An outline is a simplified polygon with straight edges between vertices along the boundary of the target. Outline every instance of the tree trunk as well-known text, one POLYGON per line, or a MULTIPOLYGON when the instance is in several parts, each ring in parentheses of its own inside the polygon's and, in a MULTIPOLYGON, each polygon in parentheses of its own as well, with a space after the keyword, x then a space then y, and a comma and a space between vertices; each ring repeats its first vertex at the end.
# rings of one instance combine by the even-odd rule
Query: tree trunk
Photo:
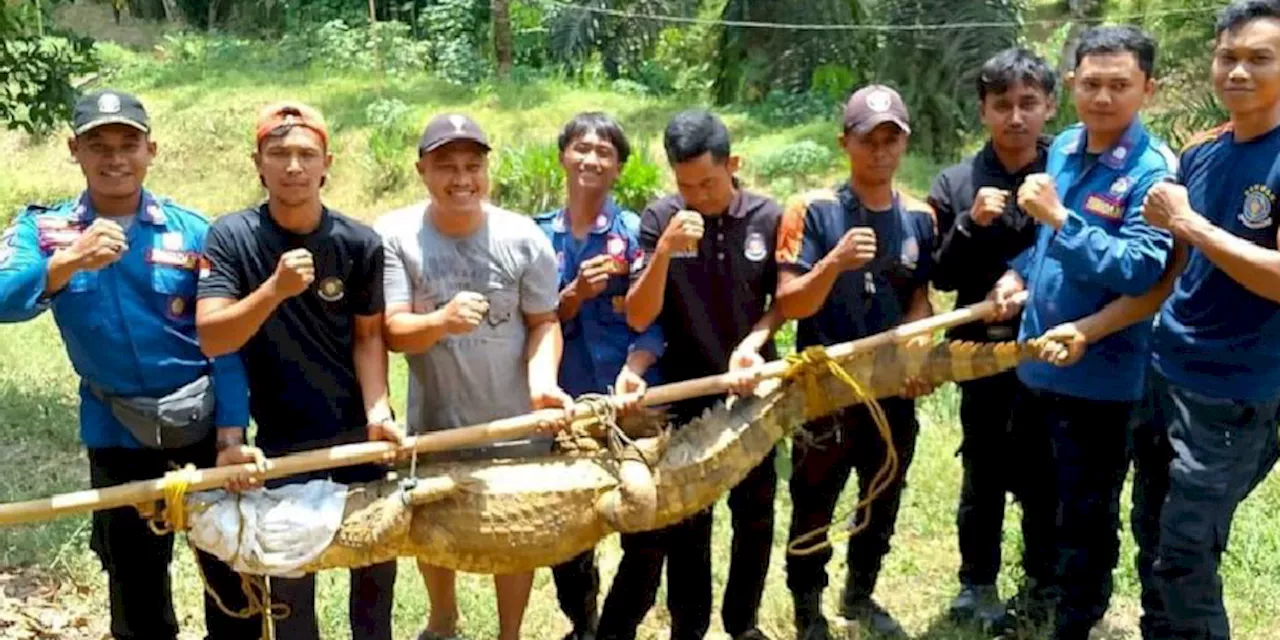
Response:
POLYGON ((375 0, 369 0, 369 13, 370 23, 373 24, 377 22, 376 8, 376 4, 375 0))
POLYGON ((513 47, 509 0, 491 0, 491 9, 493 21, 493 34, 495 55, 497 60, 497 70, 499 78, 509 78, 513 65, 513 47))
POLYGON ((182 13, 180 8, 177 4, 177 0, 161 0, 165 21, 172 23, 180 23, 184 22, 182 13))
POLYGON ((219 0, 209 0, 208 6, 206 30, 211 32, 215 29, 218 14, 219 0))

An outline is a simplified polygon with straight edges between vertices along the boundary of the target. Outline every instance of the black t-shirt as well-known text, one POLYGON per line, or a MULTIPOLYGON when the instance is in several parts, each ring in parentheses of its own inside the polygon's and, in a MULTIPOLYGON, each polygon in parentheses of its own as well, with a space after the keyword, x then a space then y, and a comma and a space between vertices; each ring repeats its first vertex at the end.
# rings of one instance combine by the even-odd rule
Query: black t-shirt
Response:
MULTIPOLYGON (((704 217, 705 230, 695 257, 671 256, 662 311, 657 320, 664 332, 668 345, 659 363, 664 382, 674 382, 725 372, 734 349, 766 312, 777 281, 775 250, 781 207, 768 197, 740 189, 725 214, 704 217)), ((660 237, 670 221, 686 205, 677 193, 651 202, 642 213, 639 240, 645 254, 643 263, 632 271, 633 282, 648 267, 660 237)), ((715 399, 711 398, 681 405, 685 410, 694 411, 715 399)), ((761 352, 766 359, 776 358, 776 352, 771 341, 761 352)), ((674 410, 678 415, 688 413, 677 406, 674 410)))
MULTIPOLYGON (((1036 222, 1016 205, 1016 192, 1027 176, 1045 171, 1050 137, 1039 140, 1037 160, 1011 174, 999 160, 990 142, 978 153, 966 161, 945 169, 934 181, 928 199, 936 214, 940 240, 936 255, 932 279, 934 286, 942 291, 957 291, 956 306, 964 306, 983 301, 997 280, 1008 270, 1011 260, 1035 242, 1036 222), (1009 192, 1005 211, 987 226, 977 225, 969 216, 978 191, 983 187, 995 187, 1009 192)), ((1016 339, 1020 316, 1001 323, 971 323, 950 329, 947 334, 954 339, 985 341, 1011 340, 1016 339)))
POLYGON ((240 352, 248 373, 251 413, 258 426, 256 443, 268 456, 365 439, 366 416, 353 358, 355 318, 383 312, 383 253, 380 238, 370 227, 326 208, 318 228, 305 236, 292 233, 277 225, 263 205, 216 219, 208 232, 198 298, 244 298, 272 276, 282 253, 302 247, 312 252, 316 277, 310 289, 281 303, 240 352))

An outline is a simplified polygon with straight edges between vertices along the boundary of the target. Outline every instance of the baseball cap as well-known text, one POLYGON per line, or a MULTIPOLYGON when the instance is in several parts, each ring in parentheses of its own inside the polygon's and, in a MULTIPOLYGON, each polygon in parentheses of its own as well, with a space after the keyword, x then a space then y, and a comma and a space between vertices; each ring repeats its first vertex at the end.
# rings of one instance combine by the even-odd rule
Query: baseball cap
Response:
POLYGON ((887 122, 894 123, 907 133, 911 133, 908 111, 898 92, 885 85, 873 84, 864 87, 853 93, 846 105, 844 113, 844 128, 846 132, 852 130, 858 135, 864 135, 880 124, 887 122))
POLYGON ((141 102, 133 95, 112 90, 104 90, 83 95, 75 104, 73 108, 72 126, 74 135, 79 136, 97 127, 109 124, 124 124, 146 133, 150 132, 149 118, 141 102))
POLYGON ((327 125, 321 113, 314 108, 302 103, 293 101, 284 101, 268 105, 260 111, 256 129, 255 144, 259 145, 273 131, 284 126, 298 126, 312 130, 321 137, 323 144, 327 147, 329 139, 329 134, 327 125))
POLYGON ((480 145, 487 151, 492 150, 485 133, 476 122, 467 116, 460 114, 442 114, 434 117, 427 125, 423 133, 418 146, 419 154, 423 155, 452 142, 461 141, 469 141, 480 145))

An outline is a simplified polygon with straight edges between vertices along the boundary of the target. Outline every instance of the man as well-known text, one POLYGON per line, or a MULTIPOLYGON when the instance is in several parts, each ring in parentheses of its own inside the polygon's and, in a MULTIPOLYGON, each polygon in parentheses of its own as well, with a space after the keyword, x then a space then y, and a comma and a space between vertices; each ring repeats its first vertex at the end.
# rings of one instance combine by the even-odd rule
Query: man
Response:
MULTIPOLYGON (((1035 242, 1035 221, 1017 207, 1013 195, 1028 175, 1044 172, 1050 140, 1041 133, 1055 112, 1056 73, 1044 60, 1024 49, 1010 48, 995 55, 984 64, 977 78, 980 117, 990 136, 981 151, 965 161, 943 171, 934 182, 928 200, 937 217, 941 240, 932 274, 933 285, 941 291, 957 291, 957 307, 981 302, 1007 268, 1007 263, 1035 242)), ((1019 394, 1016 374, 1011 371, 988 378, 961 383, 961 405, 963 479, 957 516, 961 563, 959 571, 960 591, 950 606, 951 617, 958 622, 972 621, 989 628, 1005 615, 995 583, 999 573, 1006 490, 1019 493, 1005 462, 1019 448, 1009 420, 1010 399, 1019 394)), ((1023 562, 1029 584, 1045 578, 1052 570, 1053 558, 1045 554, 1044 531, 1037 531, 1032 520, 1023 518, 1023 538, 1029 540, 1023 562)), ((966 324, 948 331, 950 339, 983 342, 1011 341, 1017 337, 1018 316, 1002 322, 966 324)))
MULTIPOLYGON (((262 205, 221 217, 211 228, 200 279, 197 321, 202 349, 211 356, 240 350, 249 374, 250 408, 258 427, 255 449, 268 456, 368 440, 400 441, 399 428, 393 423, 387 395, 387 358, 382 333, 382 246, 371 228, 323 205, 320 192, 333 158, 328 151, 329 131, 321 114, 307 105, 287 102, 265 106, 256 125, 254 163, 269 197, 262 205)), ((396 565, 393 561, 350 571, 350 622, 354 639, 389 640, 396 565)), ((318 639, 314 574, 296 579, 271 579, 272 599, 289 606, 291 616, 276 622, 276 633, 281 638, 318 639)), ((385 473, 375 464, 286 478, 290 484, 326 476, 339 484, 379 480, 385 473)), ((246 457, 227 457, 226 464, 246 462, 246 457)))
MULTIPOLYGON (((767 303, 775 288, 776 268, 772 258, 780 209, 770 198, 742 189, 735 176, 740 158, 731 154, 729 133, 721 120, 705 110, 690 110, 675 114, 664 132, 665 151, 679 191, 651 202, 641 215, 640 242, 644 252, 631 267, 632 284, 625 301, 628 325, 640 332, 657 323, 667 338, 667 347, 659 363, 662 380, 672 382, 749 368, 776 356, 771 339, 781 320, 767 303)), ((598 637, 630 639, 655 600, 665 558, 672 639, 702 639, 709 627, 711 608, 711 546, 712 514, 710 508, 666 529, 622 536, 623 557, 603 609, 598 637)), ((773 452, 728 494, 734 532, 732 558, 721 612, 725 632, 737 640, 759 640, 766 637, 755 626, 771 552, 776 475, 773 452)), ((711 396, 674 404, 670 409, 673 424, 686 424, 725 397, 711 396)), ((747 392, 754 381, 742 376, 734 391, 747 392)))
MULTIPOLYGON (((585 394, 643 394, 648 385, 645 376, 664 351, 662 329, 655 323, 643 333, 633 332, 626 324, 624 304, 631 262, 641 254, 638 238, 640 217, 618 207, 609 194, 632 150, 623 129, 611 118, 599 112, 585 112, 570 119, 559 136, 560 162, 566 173, 568 200, 565 208, 537 216, 536 220, 553 245, 559 268, 559 298, 558 315, 564 331, 564 352, 559 373, 560 386, 575 397, 585 394)), ((599 579, 592 549, 553 569, 560 607, 575 627, 565 640, 593 639, 598 621, 597 598, 599 579)))
MULTIPOLYGON (((1154 41, 1136 28, 1125 26, 1092 27, 1081 35, 1069 81, 1081 123, 1058 135, 1050 151, 1046 174, 1029 175, 1018 192, 1018 204, 1041 223, 1035 245, 1019 256, 992 292, 1005 318, 1013 313, 1009 295, 1024 288, 1031 293, 1020 326, 1019 341, 1043 335, 1047 329, 1091 314, 1122 295, 1138 296, 1152 288, 1162 274, 1171 245, 1170 235, 1143 222, 1140 208, 1149 188, 1175 170, 1176 158, 1144 129, 1137 114, 1153 91, 1154 41)), ((1025 517, 1054 522, 1052 543, 1057 547, 1054 586, 1038 590, 1019 613, 1037 621, 1053 606, 1053 638, 1085 638, 1108 607, 1118 549, 1119 497, 1127 466, 1126 426, 1141 394, 1150 327, 1135 326, 1104 339, 1070 367, 1035 361, 1017 367, 1018 378, 1028 389, 1014 409, 1013 424, 1043 431, 1051 443, 1040 450, 1022 452, 1043 475, 1025 480, 1029 488, 1054 488, 1038 498, 1023 498, 1025 517)))
POLYGON ((1142 213, 1150 224, 1171 231, 1177 244, 1176 259, 1156 292, 1118 302, 1071 327, 1078 343, 1094 343, 1151 314, 1163 303, 1153 334, 1152 373, 1143 413, 1134 430, 1135 481, 1132 525, 1139 547, 1137 566, 1142 585, 1142 636, 1149 640, 1172 638, 1230 638, 1230 625, 1222 602, 1221 557, 1226 550, 1235 509, 1269 472, 1280 454, 1275 426, 1280 405, 1280 365, 1274 356, 1280 329, 1280 254, 1276 248, 1280 228, 1272 214, 1280 184, 1280 61, 1280 4, 1272 0, 1236 0, 1220 13, 1211 68, 1215 91, 1230 115, 1230 122, 1192 140, 1181 156, 1177 184, 1158 184, 1149 191, 1142 213))
MULTIPOLYGON (((895 191, 891 183, 907 146, 910 131, 908 110, 894 88, 870 84, 853 93, 845 106, 840 143, 851 163, 850 180, 836 189, 804 194, 789 201, 779 232, 777 260, 780 268, 777 303, 784 317, 799 319, 796 349, 841 343, 878 333, 932 314, 928 291, 936 227, 930 207, 895 191)), ((793 471, 789 487, 794 507, 789 536, 792 541, 830 523, 836 503, 852 470, 857 469, 861 500, 866 498, 873 479, 889 454, 866 405, 854 406, 806 425, 793 446, 793 471)), ((887 554, 919 427, 913 398, 929 391, 913 379, 905 386, 903 396, 879 400, 888 419, 899 467, 882 494, 871 502, 864 528, 848 541, 848 571, 841 615, 886 636, 906 636, 897 621, 872 598, 883 558, 887 554)), ((832 637, 821 609, 821 595, 827 584, 826 565, 832 554, 829 548, 809 555, 787 555, 787 584, 794 598, 797 637, 806 640, 822 640, 832 637)))
MULTIPOLYGON (((74 107, 69 149, 85 176, 86 189, 78 198, 50 207, 31 205, 18 215, 0 240, 0 322, 26 321, 51 308, 76 372, 80 375, 80 439, 87 446, 91 485, 96 488, 155 478, 184 465, 207 467, 232 455, 249 419, 244 368, 234 352, 209 361, 199 350, 194 323, 195 268, 209 225, 204 217, 147 191, 142 185, 157 151, 148 114, 136 97, 111 89, 80 97, 74 107), (195 420, 173 423, 142 407, 160 398, 165 406, 185 405, 198 411, 195 420)), ((174 536, 154 534, 135 510, 122 508, 94 512, 90 543, 108 575, 112 636, 118 640, 177 638, 178 627, 172 603, 169 572, 174 536)), ((198 550, 195 555, 209 587, 234 611, 246 606, 237 575, 211 555, 198 550)), ((213 598, 205 594, 205 620, 209 639, 251 638, 260 630, 255 622, 239 620, 221 611, 213 598)))
MULTIPOLYGON (((415 432, 453 428, 524 414, 536 409, 570 406, 571 401, 556 384, 562 349, 555 256, 548 240, 530 218, 489 204, 488 139, 477 123, 463 114, 441 114, 429 121, 419 142, 417 169, 430 195, 431 202, 388 213, 377 223, 386 247, 387 339, 391 350, 405 354, 409 365, 408 426, 415 432)), ((457 632, 458 616, 454 570, 419 564, 432 603, 428 623, 420 639, 450 638, 457 632)), ((517 640, 534 578, 532 572, 494 576, 501 640, 517 640)), ((549 452, 550 439, 541 437, 478 448, 458 454, 467 457, 512 457, 549 452)))

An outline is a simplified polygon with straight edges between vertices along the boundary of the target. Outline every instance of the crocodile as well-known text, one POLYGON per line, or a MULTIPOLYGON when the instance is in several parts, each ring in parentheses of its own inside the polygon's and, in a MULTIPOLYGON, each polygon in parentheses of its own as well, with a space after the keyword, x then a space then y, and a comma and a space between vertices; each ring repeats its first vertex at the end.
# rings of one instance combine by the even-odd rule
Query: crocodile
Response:
POLYGON ((393 480, 349 486, 343 523, 326 549, 301 569, 307 573, 329 568, 366 566, 399 557, 415 557, 428 564, 471 573, 508 574, 559 564, 590 548, 611 533, 651 530, 671 525, 711 506, 764 459, 775 444, 808 421, 863 401, 863 397, 883 398, 900 394, 907 377, 919 377, 934 385, 986 377, 1011 369, 1024 359, 1040 357, 1042 343, 977 343, 946 341, 930 347, 908 347, 900 343, 888 344, 850 356, 839 363, 863 388, 860 395, 826 369, 811 366, 812 375, 763 381, 752 395, 723 401, 683 426, 589 453, 553 453, 543 458, 442 463, 407 484, 393 480))

